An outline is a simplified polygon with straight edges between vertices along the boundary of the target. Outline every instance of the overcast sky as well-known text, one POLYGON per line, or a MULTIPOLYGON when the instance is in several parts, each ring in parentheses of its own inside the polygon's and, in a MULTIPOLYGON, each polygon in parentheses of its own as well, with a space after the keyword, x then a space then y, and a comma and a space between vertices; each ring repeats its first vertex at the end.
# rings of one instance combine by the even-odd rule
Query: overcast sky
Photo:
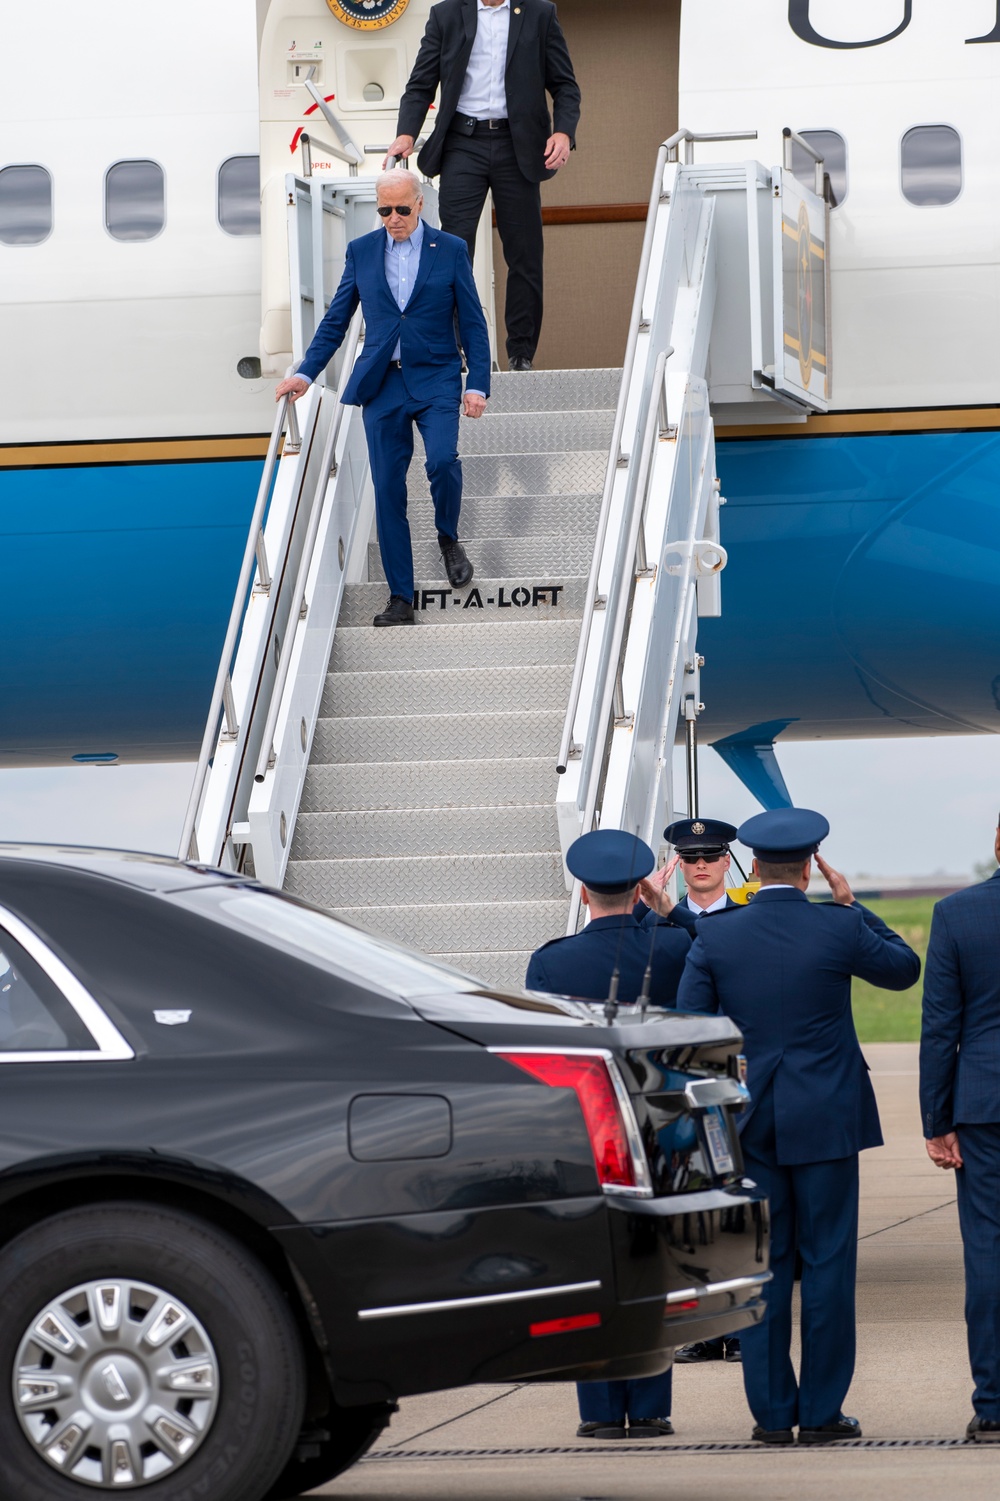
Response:
MULTIPOLYGON (((977 862, 990 860, 1000 801, 1000 738, 980 737, 790 744, 779 747, 779 757, 792 797, 799 806, 817 808, 829 818, 833 829, 824 850, 831 862, 849 875, 969 874, 977 862)), ((0 839, 101 844, 175 854, 193 769, 189 764, 0 771, 0 839)), ((700 754, 701 812, 737 824, 760 808, 710 748, 700 754)), ((683 770, 679 759, 676 786, 679 815, 686 811, 683 770)))

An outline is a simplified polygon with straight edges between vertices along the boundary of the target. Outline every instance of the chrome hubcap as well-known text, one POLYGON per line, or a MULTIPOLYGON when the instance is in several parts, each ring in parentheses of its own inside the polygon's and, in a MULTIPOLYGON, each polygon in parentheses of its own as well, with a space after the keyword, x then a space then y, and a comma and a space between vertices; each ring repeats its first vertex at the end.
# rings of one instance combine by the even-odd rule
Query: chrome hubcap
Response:
POLYGON ((149 1283, 111 1279, 81 1284, 55 1298, 36 1315, 18 1347, 14 1371, 14 1401, 21 1427, 37 1453, 61 1473, 97 1488, 122 1489, 140 1486, 184 1465, 202 1442, 214 1419, 219 1393, 219 1362, 205 1328, 182 1302, 149 1283))

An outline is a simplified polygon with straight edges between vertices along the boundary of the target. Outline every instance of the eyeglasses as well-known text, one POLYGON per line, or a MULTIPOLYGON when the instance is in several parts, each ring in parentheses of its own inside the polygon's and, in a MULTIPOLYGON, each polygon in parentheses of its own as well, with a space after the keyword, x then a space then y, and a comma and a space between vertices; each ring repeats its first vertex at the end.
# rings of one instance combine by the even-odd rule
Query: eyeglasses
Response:
POLYGON ((383 218, 387 218, 395 213, 404 218, 409 217, 417 205, 399 205, 397 206, 378 206, 377 211, 378 215, 383 218))
POLYGON ((721 851, 716 853, 689 853, 680 855, 680 861, 685 864, 693 864, 702 861, 709 864, 715 863, 721 859, 726 852, 721 851))

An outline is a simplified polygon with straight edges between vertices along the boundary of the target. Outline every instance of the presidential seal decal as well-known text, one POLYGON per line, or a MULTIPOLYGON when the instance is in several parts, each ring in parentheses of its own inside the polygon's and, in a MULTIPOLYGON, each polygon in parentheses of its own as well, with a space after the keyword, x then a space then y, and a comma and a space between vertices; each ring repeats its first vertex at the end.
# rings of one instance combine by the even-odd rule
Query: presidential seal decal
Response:
POLYGON ((328 8, 338 20, 354 29, 371 30, 384 28, 399 19, 409 5, 409 0, 327 0, 328 8))

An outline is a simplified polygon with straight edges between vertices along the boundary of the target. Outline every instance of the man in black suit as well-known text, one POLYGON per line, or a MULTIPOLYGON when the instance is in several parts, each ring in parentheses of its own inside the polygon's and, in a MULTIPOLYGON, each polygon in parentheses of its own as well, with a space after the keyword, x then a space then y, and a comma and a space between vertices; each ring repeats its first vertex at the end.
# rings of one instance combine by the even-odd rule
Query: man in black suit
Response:
MULTIPOLYGON (((966 1436, 978 1441, 1000 1441, 1000 1194, 997 1187, 1000 1173, 1000 869, 989 880, 942 899, 934 909, 926 961, 920 1055, 920 1103, 927 1153, 938 1167, 956 1169, 958 1208, 965 1260, 967 1340, 974 1383, 973 1414, 966 1436)), ((1000 861, 1000 827, 993 848, 1000 861)))
POLYGON ((439 209, 441 229, 465 239, 473 258, 478 224, 490 190, 508 271, 505 316, 509 369, 530 370, 539 338, 543 305, 543 246, 540 185, 569 160, 580 112, 580 93, 552 0, 442 0, 431 8, 419 52, 400 103, 396 137, 387 155, 408 158, 439 85, 442 91, 433 132, 418 156, 418 166, 429 178, 440 174, 439 209), (554 120, 550 118, 545 92, 552 96, 554 120))

